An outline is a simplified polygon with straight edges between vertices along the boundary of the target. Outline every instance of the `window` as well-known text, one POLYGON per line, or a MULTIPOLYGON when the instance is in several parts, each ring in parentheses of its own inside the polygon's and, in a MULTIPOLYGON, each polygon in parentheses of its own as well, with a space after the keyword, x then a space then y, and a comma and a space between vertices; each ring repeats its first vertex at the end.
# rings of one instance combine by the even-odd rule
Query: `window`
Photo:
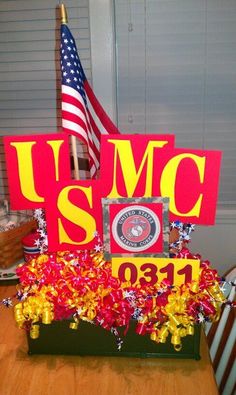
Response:
MULTIPOLYGON (((0 0, 0 7, 0 99, 0 199, 8 196, 2 140, 1 136, 13 134, 21 135, 25 134, 55 132, 61 130, 60 73, 59 49, 60 45, 60 12, 57 0, 0 0)), ((89 0, 67 0, 67 9, 70 29, 75 38, 80 55, 87 78, 91 78, 90 34, 89 25, 89 0)))
POLYGON ((232 0, 127 0, 115 0, 115 22, 117 57, 117 93, 118 127, 122 133, 175 133, 177 147, 187 147, 223 150, 223 155, 219 199, 219 206, 236 208, 236 2, 232 0))

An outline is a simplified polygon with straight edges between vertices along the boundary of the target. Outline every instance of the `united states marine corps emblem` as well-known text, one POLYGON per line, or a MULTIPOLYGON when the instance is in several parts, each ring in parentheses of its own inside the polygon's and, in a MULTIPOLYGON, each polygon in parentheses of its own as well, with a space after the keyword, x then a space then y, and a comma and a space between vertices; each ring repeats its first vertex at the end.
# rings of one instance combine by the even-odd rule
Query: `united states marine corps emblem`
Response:
POLYGON ((126 207, 117 213, 112 223, 112 234, 114 239, 118 245, 122 248, 127 251, 138 252, 147 250, 156 243, 160 234, 161 229, 160 222, 155 212, 145 206, 137 205, 132 206, 126 207))

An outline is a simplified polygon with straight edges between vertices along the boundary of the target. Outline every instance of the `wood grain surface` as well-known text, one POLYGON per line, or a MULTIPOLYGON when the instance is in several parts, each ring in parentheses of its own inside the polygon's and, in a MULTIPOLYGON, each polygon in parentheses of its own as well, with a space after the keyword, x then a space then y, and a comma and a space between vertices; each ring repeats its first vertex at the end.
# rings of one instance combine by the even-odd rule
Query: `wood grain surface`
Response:
MULTIPOLYGON (((25 332, 16 327, 13 316, 13 309, 0 305, 0 395, 147 395, 218 395, 213 371, 210 361, 204 335, 201 342, 201 360, 153 359, 104 357, 54 356, 36 355, 30 357, 27 353, 27 345, 25 332)), ((0 299, 14 295, 16 286, 0 286, 0 299)))

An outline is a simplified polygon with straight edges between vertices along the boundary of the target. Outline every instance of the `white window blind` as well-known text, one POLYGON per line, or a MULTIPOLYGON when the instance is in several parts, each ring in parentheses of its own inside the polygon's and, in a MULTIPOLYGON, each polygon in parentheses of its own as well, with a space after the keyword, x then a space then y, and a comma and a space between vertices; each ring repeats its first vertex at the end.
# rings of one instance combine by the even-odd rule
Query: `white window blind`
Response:
POLYGON ((117 92, 118 126, 122 133, 174 133, 176 137, 176 146, 210 149, 219 149, 223 151, 223 156, 219 197, 219 205, 236 207, 236 0, 115 0, 115 22, 117 57, 117 92))
MULTIPOLYGON (((60 43, 60 17, 59 2, 55 0, 0 0, 0 136, 15 134, 51 133, 61 130, 60 73, 60 57, 59 53, 60 43)), ((80 56, 87 78, 91 78, 90 34, 89 25, 89 0, 65 0, 69 20, 68 24, 76 41, 80 56)), ((6 184, 6 176, 2 143, 2 138, 0 138, 0 198, 5 197, 7 193, 6 184)))

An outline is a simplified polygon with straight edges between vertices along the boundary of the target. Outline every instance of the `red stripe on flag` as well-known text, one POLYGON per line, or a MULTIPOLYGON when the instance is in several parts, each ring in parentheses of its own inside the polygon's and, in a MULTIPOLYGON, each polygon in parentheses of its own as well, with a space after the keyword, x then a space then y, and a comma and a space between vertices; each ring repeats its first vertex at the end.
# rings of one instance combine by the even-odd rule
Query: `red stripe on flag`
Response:
MULTIPOLYGON (((97 126, 89 110, 88 112, 89 118, 91 126, 95 135, 96 136, 98 141, 99 141, 99 146, 100 144, 101 136, 101 132, 97 126)), ((99 156, 100 158, 100 155, 99 156)))
POLYGON ((84 132, 85 131, 87 130, 87 126, 81 118, 73 113, 63 110, 62 111, 62 116, 64 120, 67 120, 73 122, 83 128, 84 132))
POLYGON ((67 103, 73 105, 78 108, 85 113, 85 105, 80 102, 79 100, 72 96, 65 93, 62 93, 62 103, 67 103))
POLYGON ((88 81, 87 80, 84 82, 84 86, 86 93, 93 108, 100 121, 108 132, 110 134, 120 134, 119 130, 117 128, 106 113, 100 104, 91 88, 91 87, 88 81))

